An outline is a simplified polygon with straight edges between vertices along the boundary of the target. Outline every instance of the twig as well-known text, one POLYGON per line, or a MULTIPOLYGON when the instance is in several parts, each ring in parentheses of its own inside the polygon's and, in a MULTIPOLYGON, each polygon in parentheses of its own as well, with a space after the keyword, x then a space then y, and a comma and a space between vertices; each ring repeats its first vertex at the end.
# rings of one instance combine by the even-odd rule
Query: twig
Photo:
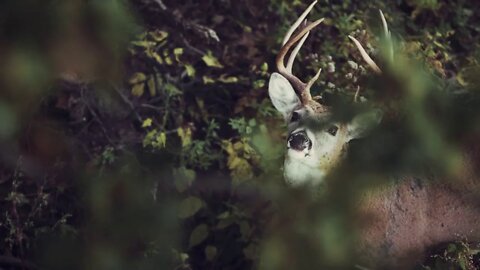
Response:
POLYGON ((116 92, 121 98, 124 102, 125 103, 129 106, 131 110, 135 115, 135 116, 139 122, 143 122, 142 121, 141 117, 136 110, 134 105, 132 103, 117 87, 113 87, 113 88, 116 92))
POLYGON ((99 125, 103 132, 110 145, 115 145, 112 140, 109 136, 104 124, 101 120, 98 115, 90 106, 88 102, 85 98, 84 96, 84 92, 85 88, 82 87, 81 92, 80 90, 81 95, 81 99, 82 99, 89 112, 91 113, 95 120, 99 125))
POLYGON ((164 111, 164 109, 160 107, 149 104, 143 103, 145 104, 141 104, 140 107, 154 110, 160 112, 164 111))
POLYGON ((167 6, 164 4, 162 0, 152 0, 159 5, 161 9, 165 11, 167 10, 167 6))
POLYGON ((206 54, 205 52, 191 45, 183 35, 180 35, 182 40, 187 48, 188 48, 194 52, 202 56, 206 54))

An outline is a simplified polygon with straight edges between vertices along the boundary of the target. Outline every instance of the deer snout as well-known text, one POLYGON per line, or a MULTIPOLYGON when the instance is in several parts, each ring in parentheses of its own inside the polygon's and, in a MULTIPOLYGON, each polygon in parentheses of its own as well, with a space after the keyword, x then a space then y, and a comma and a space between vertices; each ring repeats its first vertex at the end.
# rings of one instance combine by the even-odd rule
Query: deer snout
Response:
POLYGON ((297 132, 293 133, 288 137, 287 144, 287 148, 295 150, 301 152, 306 149, 310 150, 312 147, 312 143, 305 131, 299 131, 297 132))

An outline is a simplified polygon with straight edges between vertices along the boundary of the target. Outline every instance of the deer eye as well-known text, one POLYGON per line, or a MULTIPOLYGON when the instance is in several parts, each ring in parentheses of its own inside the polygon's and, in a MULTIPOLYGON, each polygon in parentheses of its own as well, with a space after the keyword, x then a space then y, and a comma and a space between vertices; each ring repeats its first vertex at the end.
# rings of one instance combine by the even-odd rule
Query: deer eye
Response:
POLYGON ((300 120, 300 114, 297 112, 293 112, 291 118, 291 120, 289 121, 294 122, 300 120))
POLYGON ((334 125, 330 126, 327 130, 327 131, 330 135, 335 136, 338 130, 338 127, 334 125))

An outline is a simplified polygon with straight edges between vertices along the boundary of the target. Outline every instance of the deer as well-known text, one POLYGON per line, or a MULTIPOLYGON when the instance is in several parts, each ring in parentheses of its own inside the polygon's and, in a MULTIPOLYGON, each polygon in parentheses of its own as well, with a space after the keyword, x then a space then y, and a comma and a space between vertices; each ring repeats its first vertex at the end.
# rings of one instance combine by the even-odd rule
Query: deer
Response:
MULTIPOLYGON (((414 175, 402 176, 402 181, 366 196, 358 203, 359 226, 358 249, 365 267, 376 269, 411 269, 425 259, 426 253, 430 248, 441 244, 461 240, 480 241, 480 199, 474 191, 480 186, 476 180, 476 175, 465 160, 465 169, 460 182, 473 184, 463 188, 456 188, 438 181, 418 181, 419 177, 414 175)), ((306 18, 316 3, 316 0, 303 12, 287 32, 276 58, 277 71, 272 73, 269 80, 268 91, 272 104, 283 117, 287 125, 287 137, 283 171, 285 182, 291 187, 317 187, 323 183, 330 173, 339 167, 348 154, 348 146, 350 141, 366 136, 373 126, 379 125, 382 120, 381 112, 371 111, 354 116, 349 122, 338 123, 331 120, 332 108, 319 102, 318 97, 312 97, 310 90, 321 73, 321 68, 307 83, 294 75, 292 69, 296 57, 311 31, 323 22, 324 18, 308 23, 306 18), (285 58, 290 51, 290 55, 285 65, 285 58)), ((359 51, 366 64, 377 74, 381 74, 382 70, 374 61, 355 37, 349 36, 359 51)), ((385 36, 390 38, 390 32, 383 13, 380 11, 385 36)), ((390 49, 389 56, 393 58, 393 49, 390 49)))

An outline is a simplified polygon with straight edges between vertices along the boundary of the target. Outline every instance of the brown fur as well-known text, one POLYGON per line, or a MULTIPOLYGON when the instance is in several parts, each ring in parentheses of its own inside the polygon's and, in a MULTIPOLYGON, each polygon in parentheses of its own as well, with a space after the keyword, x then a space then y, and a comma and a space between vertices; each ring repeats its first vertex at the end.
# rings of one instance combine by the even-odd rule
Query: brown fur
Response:
POLYGON ((386 187, 364 196, 359 208, 360 235, 359 240, 359 252, 367 259, 363 262, 366 266, 384 269, 411 269, 425 259, 426 250, 443 243, 461 240, 480 241, 480 199, 478 192, 479 185, 471 181, 475 175, 465 175, 460 183, 438 183, 412 178, 405 178, 392 186, 386 187))

